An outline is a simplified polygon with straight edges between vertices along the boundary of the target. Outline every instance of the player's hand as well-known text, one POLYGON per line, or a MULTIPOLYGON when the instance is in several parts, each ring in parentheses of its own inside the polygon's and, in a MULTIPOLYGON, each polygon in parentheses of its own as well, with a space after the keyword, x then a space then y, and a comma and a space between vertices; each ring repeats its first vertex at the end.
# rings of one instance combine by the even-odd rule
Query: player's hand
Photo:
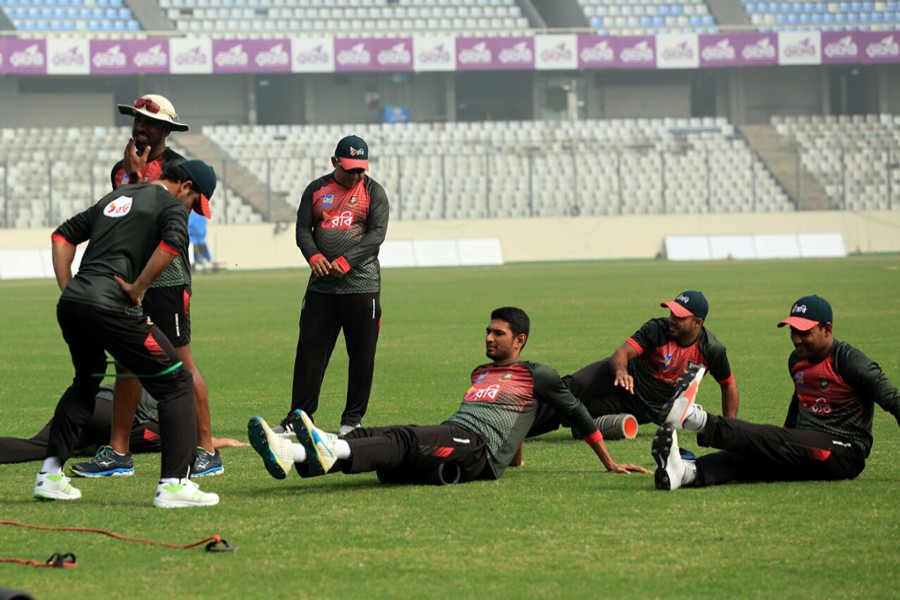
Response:
POLYGON ((141 298, 142 294, 138 293, 132 284, 125 281, 117 275, 114 275, 114 279, 118 282, 120 286, 125 293, 131 300, 134 305, 138 307, 142 307, 141 298))
POLYGON ((229 447, 245 447, 251 444, 244 442, 234 439, 230 438, 220 438, 212 437, 213 448, 217 449, 229 447))
POLYGON ((621 387, 628 391, 629 393, 634 394, 634 381, 632 376, 628 372, 624 370, 620 372, 617 372, 614 381, 614 386, 621 387))
POLYGON ((336 278, 342 278, 346 273, 340 265, 336 259, 330 265, 330 269, 329 274, 336 278))
POLYGON ((650 474, 650 471, 640 466, 632 464, 620 464, 614 463, 607 466, 607 470, 612 473, 627 474, 634 472, 646 474, 650 474))
POLYGON ((322 256, 310 265, 313 272, 316 277, 323 277, 329 275, 331 267, 331 265, 327 259, 322 256))
MULTIPOLYGON (((125 150, 123 161, 123 170, 128 174, 139 172, 143 172, 146 166, 150 151, 150 145, 146 146, 142 152, 138 152, 136 147, 134 138, 130 138, 125 150)), ((130 182, 133 183, 140 183, 138 182, 130 182)))

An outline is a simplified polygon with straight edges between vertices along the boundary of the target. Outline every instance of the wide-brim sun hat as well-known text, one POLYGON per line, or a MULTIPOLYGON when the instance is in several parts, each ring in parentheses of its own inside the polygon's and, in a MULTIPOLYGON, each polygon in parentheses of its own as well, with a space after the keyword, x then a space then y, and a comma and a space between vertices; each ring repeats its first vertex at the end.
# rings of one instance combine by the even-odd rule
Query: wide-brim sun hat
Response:
POLYGON ((152 94, 146 94, 136 99, 132 105, 120 104, 117 105, 119 113, 135 117, 139 115, 169 124, 173 131, 189 131, 189 125, 179 122, 177 114, 172 103, 164 96, 152 94))

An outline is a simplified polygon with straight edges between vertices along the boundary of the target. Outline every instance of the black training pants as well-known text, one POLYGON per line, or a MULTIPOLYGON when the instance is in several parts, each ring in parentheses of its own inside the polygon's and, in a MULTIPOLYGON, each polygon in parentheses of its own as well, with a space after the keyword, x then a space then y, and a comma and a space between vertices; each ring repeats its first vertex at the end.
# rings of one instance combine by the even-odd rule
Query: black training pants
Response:
MULTIPOLYGON (((656 416, 647 414, 642 403, 623 388, 614 385, 615 376, 612 371, 609 358, 588 365, 573 374, 562 377, 563 382, 576 398, 584 404, 592 418, 613 414, 627 413, 634 415, 639 424, 647 423, 655 420, 656 416)), ((561 426, 571 427, 571 424, 563 422, 553 408, 545 403, 539 403, 535 419, 526 437, 532 437, 556 430, 561 426)))
POLYGON ((144 388, 158 401, 159 420, 162 447, 161 478, 187 478, 196 446, 196 418, 191 375, 184 367, 159 375, 180 361, 179 355, 164 334, 154 325, 150 325, 145 317, 132 317, 105 311, 88 304, 60 301, 57 307, 57 317, 65 340, 68 344, 75 372, 72 383, 59 400, 51 425, 46 456, 58 456, 64 462, 70 458, 80 433, 91 417, 102 374, 107 371, 106 352, 130 371, 138 375, 144 388))
MULTIPOLYGON (((98 397, 95 401, 93 414, 78 436, 73 448, 75 455, 94 451, 97 447, 109 444, 112 421, 112 402, 98 397)), ((42 460, 46 457, 50 434, 51 421, 31 438, 0 437, 0 464, 18 463, 42 460)), ((159 452, 161 450, 159 425, 154 420, 132 426, 130 441, 130 452, 135 453, 159 452)))
POLYGON ((309 415, 314 415, 317 409, 323 379, 339 333, 343 330, 349 361, 348 386, 345 406, 341 419, 341 424, 359 424, 366 412, 373 380, 376 348, 380 328, 381 310, 379 293, 355 294, 325 294, 309 291, 304 298, 300 316, 298 341, 294 367, 291 412, 301 409, 309 415))
POLYGON ((339 463, 341 470, 346 473, 358 473, 376 471, 392 471, 399 469, 409 472, 427 474, 443 463, 452 463, 459 467, 459 481, 464 482, 482 478, 487 466, 487 446, 484 438, 454 423, 445 423, 438 425, 424 426, 410 425, 356 429, 344 437, 351 449, 351 459, 339 463))
POLYGON ((717 448, 723 451, 699 457, 696 462, 697 472, 696 486, 716 485, 733 481, 775 481, 852 479, 861 473, 865 465, 865 454, 848 441, 836 438, 832 435, 818 431, 791 429, 765 424, 755 424, 733 418, 709 415, 703 435, 698 434, 698 442, 701 446, 717 448))

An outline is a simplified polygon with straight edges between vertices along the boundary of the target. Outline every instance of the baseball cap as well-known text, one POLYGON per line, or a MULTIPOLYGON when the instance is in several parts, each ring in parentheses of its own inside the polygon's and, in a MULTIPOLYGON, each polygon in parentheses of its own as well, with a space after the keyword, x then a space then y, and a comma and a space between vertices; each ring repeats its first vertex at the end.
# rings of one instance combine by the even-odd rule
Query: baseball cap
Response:
POLYGON ((189 131, 189 125, 179 122, 173 105, 168 99, 161 95, 147 94, 136 99, 132 105, 122 104, 117 105, 119 113, 134 117, 140 115, 152 119, 168 123, 173 131, 189 131))
POLYGON ((350 135, 345 137, 338 142, 335 152, 335 157, 339 159, 341 166, 344 170, 360 169, 360 168, 368 170, 369 166, 368 159, 368 147, 365 141, 361 138, 354 135, 350 135))
POLYGON ((668 308, 676 316, 681 318, 689 316, 695 316, 705 320, 707 316, 709 308, 708 302, 702 292, 691 290, 680 293, 673 301, 667 302, 663 302, 660 306, 668 308))
POLYGON ((779 323, 777 327, 782 327, 788 325, 800 331, 806 331, 821 323, 829 323, 833 322, 833 313, 832 308, 828 301, 817 295, 812 295, 800 298, 793 305, 790 312, 790 316, 779 323))
POLYGON ((201 160, 188 160, 177 165, 184 170, 193 184, 201 193, 200 205, 194 207, 194 211, 207 218, 211 218, 211 213, 209 201, 216 188, 217 179, 216 174, 213 168, 201 160))

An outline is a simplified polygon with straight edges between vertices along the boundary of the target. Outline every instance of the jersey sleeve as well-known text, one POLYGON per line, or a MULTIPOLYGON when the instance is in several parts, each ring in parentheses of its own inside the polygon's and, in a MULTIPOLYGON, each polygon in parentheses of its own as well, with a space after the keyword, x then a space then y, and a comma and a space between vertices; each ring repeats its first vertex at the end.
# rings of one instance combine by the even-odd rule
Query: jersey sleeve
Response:
POLYGON ((60 238, 73 245, 77 245, 90 239, 92 218, 91 217, 92 211, 96 210, 96 206, 87 209, 73 216, 60 225, 51 235, 51 239, 56 239, 60 238))
POLYGON ((585 437, 595 432, 597 428, 585 406, 577 399, 565 385, 556 371, 547 365, 535 364, 533 373, 534 379, 534 391, 535 399, 551 406, 554 410, 564 421, 571 422, 573 428, 585 437))
POLYGON ((709 367, 709 372, 720 385, 728 384, 734 380, 732 369, 728 360, 725 346, 710 332, 706 329, 706 339, 701 348, 709 367))
POLYGON ((863 397, 872 401, 888 412, 892 414, 900 426, 900 392, 886 376, 878 364, 871 360, 861 351, 847 344, 842 343, 835 354, 835 368, 838 374, 863 397))
POLYGON ((315 224, 313 209, 313 199, 315 191, 319 189, 323 181, 319 179, 310 183, 303 192, 298 208, 295 232, 296 244, 307 261, 311 263, 314 257, 322 254, 316 245, 313 235, 313 231, 315 224))
MULTIPOLYGON (((168 246, 167 250, 183 254, 187 253, 188 240, 187 227, 188 213, 180 202, 170 197, 160 201, 161 211, 159 215, 160 245, 168 246)), ((159 187, 159 193, 169 196, 168 192, 159 187)))
POLYGON ((649 320, 637 331, 625 341, 637 350, 639 355, 643 354, 648 349, 659 346, 665 343, 668 325, 666 318, 649 320))

